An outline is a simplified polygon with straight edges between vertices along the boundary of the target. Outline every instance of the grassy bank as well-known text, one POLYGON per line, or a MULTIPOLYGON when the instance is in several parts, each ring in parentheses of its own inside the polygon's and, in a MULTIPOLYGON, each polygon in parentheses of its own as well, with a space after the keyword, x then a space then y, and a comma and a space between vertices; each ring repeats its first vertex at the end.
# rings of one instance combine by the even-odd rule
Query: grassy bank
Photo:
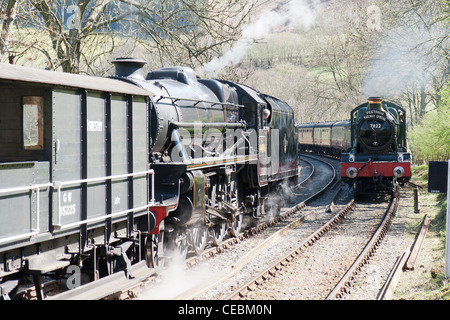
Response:
MULTIPOLYGON (((450 279, 445 279, 445 244, 446 222, 446 194, 433 194, 428 192, 428 166, 424 165, 413 168, 412 177, 412 182, 423 187, 419 192, 420 210, 420 217, 431 214, 431 224, 414 270, 403 272, 395 294, 393 299, 410 300, 450 300, 450 279)), ((408 230, 413 234, 419 232, 421 225, 417 225, 417 215, 411 211, 411 217, 416 216, 410 220, 415 222, 408 226, 408 230)))

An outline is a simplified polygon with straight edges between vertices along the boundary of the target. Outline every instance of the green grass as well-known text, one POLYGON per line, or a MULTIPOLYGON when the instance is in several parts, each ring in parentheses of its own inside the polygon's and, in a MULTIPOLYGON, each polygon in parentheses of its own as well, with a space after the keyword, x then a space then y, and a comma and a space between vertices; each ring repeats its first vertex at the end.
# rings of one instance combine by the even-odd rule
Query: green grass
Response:
MULTIPOLYGON (((427 213, 431 215, 431 223, 424 243, 419 256, 419 260, 413 271, 405 271, 402 275, 394 299, 407 300, 450 300, 450 285, 449 280, 445 278, 445 255, 446 223, 446 194, 440 194, 428 193, 428 166, 426 165, 412 167, 412 177, 411 182, 421 186, 419 198, 420 206, 420 217, 424 217, 427 213)), ((417 214, 411 214, 410 221, 411 225, 407 226, 407 230, 412 234, 416 234, 421 229, 422 219, 417 218, 417 214)))

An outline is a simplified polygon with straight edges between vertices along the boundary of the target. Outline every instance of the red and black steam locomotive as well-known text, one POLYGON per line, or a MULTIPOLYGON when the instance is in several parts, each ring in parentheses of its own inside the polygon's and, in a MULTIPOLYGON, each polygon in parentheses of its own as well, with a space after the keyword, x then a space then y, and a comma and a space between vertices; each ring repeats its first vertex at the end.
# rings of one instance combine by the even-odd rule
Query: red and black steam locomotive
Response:
POLYGON ((341 157, 341 177, 344 182, 351 186, 360 194, 378 192, 392 192, 394 185, 403 184, 411 178, 410 155, 407 151, 406 136, 406 111, 396 104, 374 97, 350 111, 350 121, 302 124, 297 125, 299 137, 299 150, 308 151, 341 157))
POLYGON ((347 183, 353 186, 360 193, 365 193, 371 191, 390 191, 398 184, 403 184, 411 179, 410 153, 407 152, 406 128, 406 111, 399 106, 376 97, 357 107, 351 111, 351 149, 343 153, 341 159, 341 178, 347 183))

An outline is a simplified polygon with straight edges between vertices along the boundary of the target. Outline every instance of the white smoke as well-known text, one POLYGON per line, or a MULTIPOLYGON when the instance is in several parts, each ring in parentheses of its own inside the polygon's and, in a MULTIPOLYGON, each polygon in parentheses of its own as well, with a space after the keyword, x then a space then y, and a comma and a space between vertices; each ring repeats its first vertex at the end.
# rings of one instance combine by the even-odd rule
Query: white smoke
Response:
POLYGON ((172 258, 168 263, 167 268, 159 276, 155 283, 150 285, 148 288, 144 288, 140 294, 138 300, 168 300, 173 299, 188 290, 196 287, 214 275, 210 267, 206 264, 197 264, 195 267, 188 269, 185 262, 177 253, 173 254, 168 253, 172 258))
POLYGON ((220 57, 216 57, 197 71, 198 73, 210 76, 216 76, 227 66, 238 64, 244 56, 248 48, 256 39, 260 39, 271 33, 274 28, 282 26, 294 29, 307 29, 311 27, 315 20, 315 9, 318 4, 311 4, 304 0, 291 0, 286 3, 281 10, 277 11, 273 10, 262 14, 260 18, 254 23, 244 26, 242 33, 242 37, 236 42, 232 48, 220 57))
POLYGON ((363 86, 362 91, 365 97, 373 96, 396 97, 409 87, 420 86, 424 88, 429 84, 434 74, 443 66, 444 60, 433 48, 442 35, 442 30, 438 28, 427 28, 419 23, 413 26, 400 26, 390 31, 384 39, 378 43, 377 48, 368 73, 363 80, 363 86))

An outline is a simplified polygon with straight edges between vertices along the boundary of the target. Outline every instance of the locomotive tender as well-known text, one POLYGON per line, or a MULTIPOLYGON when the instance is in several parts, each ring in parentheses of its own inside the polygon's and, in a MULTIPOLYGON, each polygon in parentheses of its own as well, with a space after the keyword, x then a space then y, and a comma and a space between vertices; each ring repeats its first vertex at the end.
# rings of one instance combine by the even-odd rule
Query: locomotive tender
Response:
POLYGON ((300 150, 330 155, 341 158, 341 179, 356 190, 360 194, 386 191, 391 193, 395 185, 406 183, 411 178, 410 155, 407 151, 406 138, 406 110, 391 102, 385 101, 377 97, 372 97, 366 102, 351 110, 350 121, 302 124, 297 125, 300 150))
POLYGON ((116 59, 116 76, 109 78, 102 78, 39 70, 4 64, 0 66, 0 243, 0 297, 13 297, 25 276, 32 276, 38 297, 43 298, 40 291, 42 275, 61 277, 68 265, 77 265, 92 281, 120 270, 128 271, 132 264, 143 263, 155 268, 170 257, 170 249, 175 249, 185 256, 190 248, 198 253, 206 246, 209 236, 216 246, 229 230, 233 236, 242 231, 244 215, 255 221, 271 214, 274 205, 267 202, 270 193, 279 191, 286 181, 296 183, 298 173, 297 140, 292 109, 286 103, 240 84, 210 79, 198 79, 192 69, 180 67, 163 68, 143 76, 144 61, 133 59, 116 59))

